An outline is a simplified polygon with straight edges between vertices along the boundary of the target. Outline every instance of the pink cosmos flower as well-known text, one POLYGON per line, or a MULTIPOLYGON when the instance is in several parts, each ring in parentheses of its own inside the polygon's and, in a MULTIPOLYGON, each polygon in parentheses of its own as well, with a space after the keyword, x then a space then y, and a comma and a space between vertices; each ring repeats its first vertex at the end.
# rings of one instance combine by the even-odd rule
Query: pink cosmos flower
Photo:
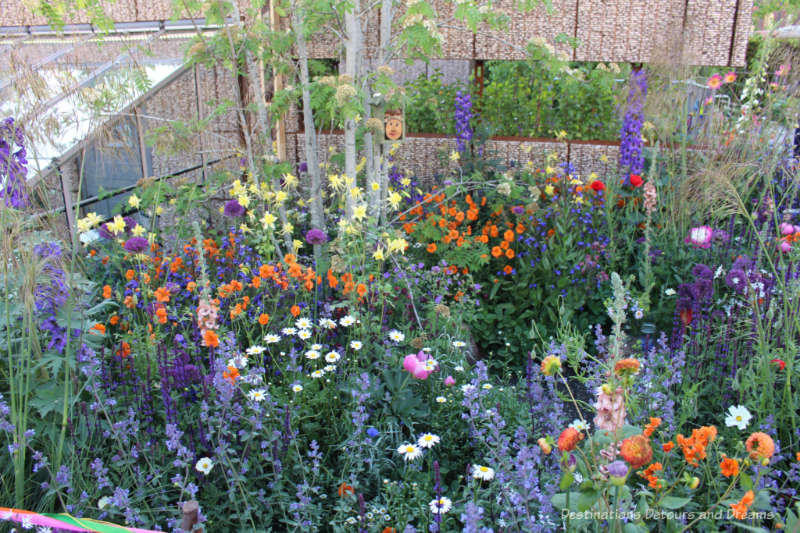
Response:
POLYGON ((737 78, 737 74, 735 72, 731 71, 725 75, 724 80, 725 83, 730 83, 734 82, 737 78))
POLYGON ((445 386, 451 387, 451 386, 455 385, 456 381, 452 376, 448 375, 445 379, 444 382, 445 386))
POLYGON ((685 242, 699 248, 708 248, 711 246, 711 242, 713 235, 713 229, 709 226, 701 226, 690 229, 688 236, 686 237, 685 242))
POLYGON ((707 80, 707 87, 710 89, 715 90, 719 88, 723 83, 723 78, 720 74, 716 74, 712 76, 707 80))

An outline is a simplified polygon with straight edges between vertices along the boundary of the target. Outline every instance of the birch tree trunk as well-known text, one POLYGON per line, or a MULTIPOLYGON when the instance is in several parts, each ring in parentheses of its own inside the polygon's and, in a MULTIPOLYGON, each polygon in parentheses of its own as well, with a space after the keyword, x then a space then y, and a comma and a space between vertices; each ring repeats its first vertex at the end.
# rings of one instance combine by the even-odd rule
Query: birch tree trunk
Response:
POLYGON ((302 9, 297 0, 291 1, 292 23, 296 38, 299 67, 299 74, 302 90, 304 132, 304 143, 308 172, 311 178, 310 197, 311 224, 315 228, 325 230, 325 223, 321 192, 321 178, 318 157, 318 144, 313 115, 309 84, 308 48, 304 32, 302 9))
MULTIPOLYGON (((361 0, 354 0, 351 9, 346 12, 344 18, 346 35, 345 48, 345 74, 350 77, 351 82, 355 87, 360 82, 361 66, 361 57, 363 53, 362 34, 359 15, 361 10, 361 0)), ((344 126, 345 162, 345 178, 347 185, 345 215, 348 220, 352 217, 355 204, 355 199, 352 193, 352 188, 357 186, 356 173, 357 159, 356 132, 357 124, 353 117, 346 117, 344 126)))
MULTIPOLYGON (((379 35, 380 43, 378 53, 378 61, 380 66, 387 65, 391 57, 391 31, 394 14, 393 0, 382 0, 381 5, 381 24, 379 30, 379 35)), ((378 201, 380 206, 379 211, 380 218, 379 222, 382 224, 386 222, 386 210, 382 208, 387 205, 389 180, 388 175, 390 163, 388 160, 388 151, 385 143, 381 142, 379 149, 379 159, 378 163, 379 181, 380 188, 378 201)))

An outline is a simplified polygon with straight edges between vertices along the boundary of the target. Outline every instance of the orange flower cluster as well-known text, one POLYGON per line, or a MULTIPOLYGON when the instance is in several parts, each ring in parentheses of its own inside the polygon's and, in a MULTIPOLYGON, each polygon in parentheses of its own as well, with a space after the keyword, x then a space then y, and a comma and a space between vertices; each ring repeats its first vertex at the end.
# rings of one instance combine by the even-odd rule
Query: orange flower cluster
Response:
POLYGON ((717 435, 717 430, 715 426, 705 426, 694 430, 689 438, 685 438, 682 434, 679 434, 676 439, 683 452, 686 462, 693 466, 698 466, 698 460, 706 459, 706 449, 709 444, 714 441, 717 435))
POLYGON ((239 371, 236 367, 232 366, 227 366, 227 370, 223 372, 223 378, 224 378, 231 382, 231 384, 235 384, 236 380, 240 375, 239 371))
POLYGON ((643 432, 644 435, 649 438, 660 425, 662 421, 661 418, 655 417, 650 417, 649 423, 645 428, 643 432))
POLYGON ((721 472, 724 477, 733 477, 739 474, 739 464, 737 460, 733 458, 724 457, 724 458, 720 464, 720 468, 721 472))
POLYGON ((315 272, 311 267, 307 267, 304 269, 296 260, 295 254, 286 254, 284 261, 288 266, 287 274, 293 278, 303 282, 305 288, 309 291, 314 290, 315 286, 321 283, 322 279, 315 272))
POLYGON ((645 470, 639 473, 640 476, 648 480, 648 487, 655 489, 659 489, 659 478, 655 474, 656 470, 657 471, 663 470, 663 465, 659 462, 654 462, 648 466, 645 470))
POLYGON ((743 520, 746 518, 748 509, 753 503, 755 498, 752 490, 748 490, 743 496, 740 501, 734 504, 730 504, 733 514, 736 519, 743 520))

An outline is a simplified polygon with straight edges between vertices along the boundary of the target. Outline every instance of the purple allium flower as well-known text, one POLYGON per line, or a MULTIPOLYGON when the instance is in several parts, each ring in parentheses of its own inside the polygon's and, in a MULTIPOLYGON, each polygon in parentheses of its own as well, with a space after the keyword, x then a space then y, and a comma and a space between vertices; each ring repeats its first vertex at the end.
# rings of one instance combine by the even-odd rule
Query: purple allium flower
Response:
POLYGON ((225 204, 224 209, 224 215, 230 217, 239 217, 245 214, 245 208, 235 199, 231 199, 225 204))
POLYGON ((310 244, 315 245, 323 244, 328 241, 328 236, 324 231, 319 229, 313 228, 307 232, 305 237, 306 241, 310 244))
POLYGON ((139 253, 147 249, 149 244, 146 238, 138 237, 132 237, 124 243, 124 249, 130 252, 135 253, 139 253))

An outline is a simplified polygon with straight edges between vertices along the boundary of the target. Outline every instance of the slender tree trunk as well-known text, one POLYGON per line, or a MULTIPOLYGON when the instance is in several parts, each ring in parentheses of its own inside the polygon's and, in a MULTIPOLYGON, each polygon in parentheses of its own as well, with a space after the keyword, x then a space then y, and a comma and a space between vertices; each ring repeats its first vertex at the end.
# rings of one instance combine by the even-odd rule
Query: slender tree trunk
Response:
MULTIPOLYGON (((351 9, 346 12, 344 18, 346 35, 345 48, 345 74, 349 76, 353 85, 357 87, 360 82, 361 66, 361 57, 363 53, 362 36, 359 14, 361 10, 361 0, 354 0, 351 9)), ((357 152, 356 139, 356 122, 351 116, 345 119, 344 143, 345 147, 345 171, 347 184, 345 217, 349 220, 352 216, 355 205, 355 199, 352 193, 352 188, 357 186, 356 165, 357 152)))
POLYGON ((314 228, 325 229, 325 223, 321 192, 321 178, 318 157, 318 144, 311 102, 309 83, 308 50, 302 21, 304 17, 298 2, 293 0, 291 4, 292 18, 292 23, 296 38, 299 67, 299 73, 302 90, 305 153, 308 172, 311 178, 311 186, 310 190, 311 202, 310 208, 311 214, 311 223, 314 228))
MULTIPOLYGON (((394 15, 393 0, 382 0, 381 7, 381 24, 379 30, 379 34, 380 44, 378 52, 378 62, 379 66, 388 65, 391 55, 391 32, 392 20, 394 15)), ((380 187, 378 200, 379 204, 380 223, 385 223, 386 219, 386 211, 383 207, 387 205, 389 180, 388 175, 390 163, 388 160, 388 151, 381 135, 378 149, 379 159, 378 169, 379 175, 379 183, 380 187)))

